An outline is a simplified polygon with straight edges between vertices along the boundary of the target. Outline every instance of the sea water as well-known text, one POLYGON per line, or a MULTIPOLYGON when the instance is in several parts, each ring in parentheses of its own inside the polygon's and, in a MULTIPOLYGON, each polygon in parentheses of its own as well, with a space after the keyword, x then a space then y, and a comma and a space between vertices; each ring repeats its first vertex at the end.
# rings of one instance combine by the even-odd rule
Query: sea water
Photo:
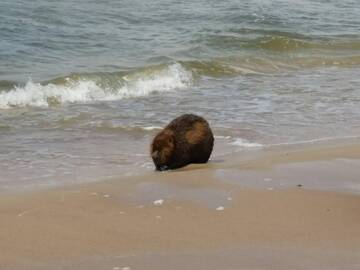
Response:
POLYGON ((0 4, 0 192, 15 189, 44 187, 97 180, 120 175, 127 175, 154 170, 148 153, 151 139, 157 131, 175 117, 185 113, 194 113, 204 116, 210 123, 216 137, 216 146, 213 158, 232 152, 281 144, 291 144, 336 138, 343 139, 360 136, 360 3, 356 0, 273 0, 219 1, 125 0, 121 1, 63 0, 16 1, 2 0, 0 4))

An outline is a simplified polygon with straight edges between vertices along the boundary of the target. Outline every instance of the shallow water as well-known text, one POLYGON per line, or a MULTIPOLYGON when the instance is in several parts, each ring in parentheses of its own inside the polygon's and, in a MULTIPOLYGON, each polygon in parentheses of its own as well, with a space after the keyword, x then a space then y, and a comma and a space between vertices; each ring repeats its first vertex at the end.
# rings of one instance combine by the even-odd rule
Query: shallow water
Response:
POLYGON ((216 146, 213 159, 234 151, 255 150, 267 145, 306 142, 326 139, 355 137, 360 135, 360 7, 356 1, 294 1, 290 0, 218 1, 107 1, 64 1, 1 1, 0 9, 0 107, 0 190, 45 186, 96 180, 121 174, 140 173, 153 169, 148 153, 149 142, 158 129, 180 114, 190 112, 206 116, 216 134, 216 146))

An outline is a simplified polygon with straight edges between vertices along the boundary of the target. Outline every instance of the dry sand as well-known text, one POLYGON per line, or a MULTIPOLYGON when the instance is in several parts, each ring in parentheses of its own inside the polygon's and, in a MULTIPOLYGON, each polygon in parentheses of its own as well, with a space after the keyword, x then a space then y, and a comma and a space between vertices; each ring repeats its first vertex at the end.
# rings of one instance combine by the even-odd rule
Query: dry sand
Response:
POLYGON ((190 166, 182 170, 164 173, 153 172, 140 176, 115 179, 98 183, 60 188, 53 190, 4 195, 0 200, 0 269, 198 269, 360 269, 360 195, 349 192, 326 191, 327 167, 316 171, 318 181, 323 181, 324 190, 312 188, 311 184, 298 186, 298 182, 310 175, 322 161, 339 173, 336 177, 357 177, 360 160, 360 144, 331 147, 313 147, 309 149, 266 151, 252 160, 246 160, 239 156, 225 157, 224 161, 201 166, 190 166), (268 187, 270 181, 282 174, 289 178, 285 186, 268 187), (248 178, 256 181, 260 177, 264 183, 248 187, 248 178), (293 169, 294 164, 306 164, 297 167, 293 169), (292 175, 286 174, 290 170, 292 175))

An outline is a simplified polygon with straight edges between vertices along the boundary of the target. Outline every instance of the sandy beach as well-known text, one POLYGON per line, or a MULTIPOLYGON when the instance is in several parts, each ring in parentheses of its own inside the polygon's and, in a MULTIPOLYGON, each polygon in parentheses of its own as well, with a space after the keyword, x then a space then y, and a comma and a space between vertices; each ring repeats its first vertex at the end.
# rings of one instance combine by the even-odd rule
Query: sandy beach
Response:
POLYGON ((241 153, 215 160, 205 165, 192 165, 181 170, 163 173, 153 172, 138 176, 123 177, 91 184, 62 187, 56 189, 4 195, 0 198, 0 264, 3 269, 227 269, 360 269, 360 201, 359 190, 343 188, 342 181, 357 179, 360 162, 360 144, 318 145, 299 149, 283 148, 259 153, 248 159, 241 153), (327 181, 331 177, 329 170, 337 180, 327 181))

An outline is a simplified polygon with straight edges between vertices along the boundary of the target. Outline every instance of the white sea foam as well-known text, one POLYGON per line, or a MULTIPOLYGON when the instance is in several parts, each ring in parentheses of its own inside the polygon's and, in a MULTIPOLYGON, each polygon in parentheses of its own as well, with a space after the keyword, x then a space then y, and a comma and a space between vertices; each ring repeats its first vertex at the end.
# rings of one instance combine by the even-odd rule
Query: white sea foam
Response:
POLYGON ((346 139, 348 140, 355 139, 359 139, 360 137, 360 136, 356 135, 348 135, 350 136, 327 137, 305 140, 301 141, 287 142, 282 143, 266 144, 265 145, 253 142, 250 142, 244 139, 240 138, 235 139, 234 141, 230 142, 230 144, 244 148, 265 148, 283 146, 292 146, 310 144, 315 144, 323 142, 342 140, 346 139))
POLYGON ((8 92, 0 93, 0 108, 4 109, 12 107, 22 107, 26 106, 47 107, 51 101, 55 101, 59 103, 70 102, 82 102, 102 98, 106 95, 93 81, 82 81, 69 85, 63 85, 61 86, 52 84, 44 85, 37 83, 35 83, 30 80, 24 87, 18 87, 8 92))
POLYGON ((347 136, 343 136, 325 137, 319 138, 306 140, 300 141, 290 142, 271 144, 269 144, 268 147, 281 146, 301 145, 304 144, 313 144, 330 141, 342 140, 349 139, 347 140, 355 139, 359 139, 360 137, 359 135, 351 135, 347 136))
POLYGON ((176 63, 165 68, 149 74, 144 73, 134 77, 132 80, 123 80, 126 82, 118 89, 105 89, 101 87, 94 81, 90 80, 69 81, 64 85, 56 85, 51 83, 44 85, 29 80, 24 87, 16 87, 8 92, 0 92, 0 109, 7 109, 13 107, 23 107, 28 106, 43 107, 47 107, 53 103, 63 104, 66 103, 82 103, 100 101, 119 100, 125 98, 143 97, 155 92, 166 92, 186 88, 191 84, 192 78, 191 73, 186 71, 180 64, 176 63))
POLYGON ((162 129, 162 127, 156 126, 150 126, 148 127, 142 127, 143 130, 149 131, 162 129))
POLYGON ((162 199, 158 199, 160 200, 156 200, 152 203, 156 206, 159 206, 163 204, 164 202, 164 200, 162 199))
POLYGON ((217 139, 230 139, 231 137, 232 136, 227 136, 215 135, 214 138, 217 139))
POLYGON ((250 142, 246 140, 241 138, 237 138, 236 140, 231 143, 233 145, 242 147, 247 148, 258 148, 263 147, 263 145, 258 143, 250 142))

